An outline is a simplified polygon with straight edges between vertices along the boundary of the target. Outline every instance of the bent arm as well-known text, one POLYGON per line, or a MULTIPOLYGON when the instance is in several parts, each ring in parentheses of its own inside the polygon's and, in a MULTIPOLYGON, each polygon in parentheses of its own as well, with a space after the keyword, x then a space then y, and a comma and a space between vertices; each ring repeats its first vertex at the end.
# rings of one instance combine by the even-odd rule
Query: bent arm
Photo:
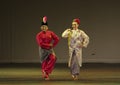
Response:
POLYGON ((51 48, 51 44, 45 43, 44 43, 40 37, 39 33, 36 37, 36 40, 39 46, 46 49, 50 49, 51 48))
POLYGON ((65 38, 69 37, 69 32, 70 34, 71 29, 67 29, 62 33, 62 37, 65 38))
POLYGON ((53 43, 53 47, 54 47, 58 44, 59 40, 59 38, 56 34, 52 32, 52 36, 54 41, 53 43))
POLYGON ((82 31, 83 43, 83 47, 87 47, 89 43, 89 37, 86 33, 82 31))

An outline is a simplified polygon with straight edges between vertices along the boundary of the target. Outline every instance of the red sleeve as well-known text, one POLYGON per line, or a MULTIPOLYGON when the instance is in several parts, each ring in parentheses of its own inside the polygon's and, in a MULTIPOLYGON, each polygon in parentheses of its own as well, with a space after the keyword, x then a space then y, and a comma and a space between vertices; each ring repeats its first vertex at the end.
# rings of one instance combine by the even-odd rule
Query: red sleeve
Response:
POLYGON ((40 37, 40 33, 38 33, 36 37, 36 40, 39 46, 43 48, 50 49, 51 48, 50 44, 44 43, 42 41, 40 37))
POLYGON ((59 40, 59 38, 53 31, 52 33, 52 37, 54 41, 53 43, 53 47, 54 47, 58 44, 59 40))

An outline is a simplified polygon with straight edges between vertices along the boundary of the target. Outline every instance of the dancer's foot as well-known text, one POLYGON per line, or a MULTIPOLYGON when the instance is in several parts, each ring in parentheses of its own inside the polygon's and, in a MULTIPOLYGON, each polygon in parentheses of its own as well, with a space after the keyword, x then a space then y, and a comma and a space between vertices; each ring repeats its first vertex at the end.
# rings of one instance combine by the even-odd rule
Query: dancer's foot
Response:
POLYGON ((44 71, 42 71, 43 75, 43 78, 46 80, 50 80, 49 75, 49 74, 44 71))
POLYGON ((48 77, 46 77, 45 80, 50 80, 50 78, 48 77))
POLYGON ((78 75, 72 75, 73 80, 78 80, 78 75))
POLYGON ((46 79, 44 80, 50 80, 49 75, 47 72, 44 78, 46 79))
POLYGON ((42 77, 45 78, 46 74, 46 73, 43 69, 42 71, 42 77))

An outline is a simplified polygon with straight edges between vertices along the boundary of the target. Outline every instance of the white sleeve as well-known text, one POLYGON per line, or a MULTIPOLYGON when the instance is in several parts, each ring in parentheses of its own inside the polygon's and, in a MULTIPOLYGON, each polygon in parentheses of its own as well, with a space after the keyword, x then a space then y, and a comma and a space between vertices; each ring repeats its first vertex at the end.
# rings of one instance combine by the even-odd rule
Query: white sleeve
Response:
POLYGON ((86 33, 82 31, 83 43, 83 47, 87 47, 87 46, 89 43, 89 38, 87 34, 86 33))
POLYGON ((63 39, 64 38, 67 38, 69 33, 70 33, 70 29, 66 29, 62 34, 63 39))

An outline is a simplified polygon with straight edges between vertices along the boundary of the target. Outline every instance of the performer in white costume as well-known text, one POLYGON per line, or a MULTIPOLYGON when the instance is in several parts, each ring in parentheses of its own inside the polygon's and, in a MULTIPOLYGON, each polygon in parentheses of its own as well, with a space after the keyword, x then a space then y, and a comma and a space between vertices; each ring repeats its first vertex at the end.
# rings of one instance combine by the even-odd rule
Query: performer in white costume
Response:
POLYGON ((89 38, 87 34, 83 31, 79 29, 78 28, 80 24, 80 20, 78 19, 74 19, 72 23, 72 29, 70 29, 70 28, 65 30, 62 34, 63 39, 64 38, 68 38, 68 42, 69 52, 69 59, 68 66, 70 67, 71 73, 72 76, 74 80, 77 80, 78 79, 78 75, 79 75, 80 68, 82 65, 82 49, 83 47, 87 47, 87 46, 89 42, 89 38))

